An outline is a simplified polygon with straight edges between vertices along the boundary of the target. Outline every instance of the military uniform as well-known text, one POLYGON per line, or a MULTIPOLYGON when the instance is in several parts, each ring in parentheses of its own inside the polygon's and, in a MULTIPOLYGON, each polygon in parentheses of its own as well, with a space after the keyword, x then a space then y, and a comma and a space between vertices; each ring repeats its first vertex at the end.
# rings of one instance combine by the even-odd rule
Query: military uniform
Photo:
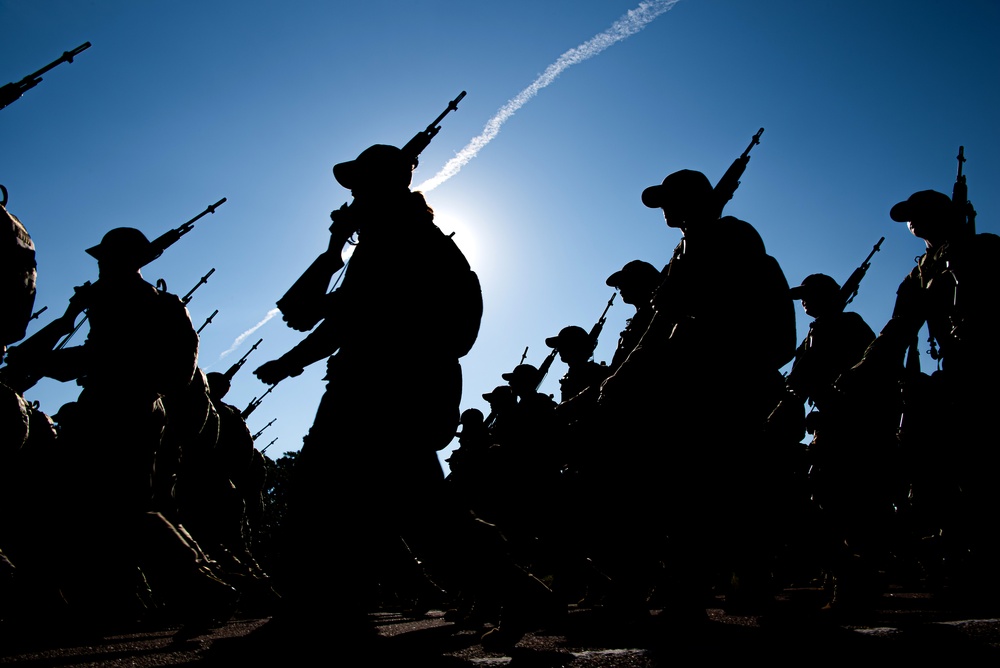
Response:
POLYGON ((310 616, 314 597, 328 597, 345 616, 345 623, 368 628, 363 616, 373 584, 378 581, 379 546, 395 551, 400 535, 427 565, 451 564, 461 557, 455 546, 453 507, 444 501, 444 476, 436 453, 451 441, 459 422, 462 381, 460 359, 472 344, 459 321, 474 317, 482 304, 462 299, 454 291, 473 273, 457 245, 434 224, 433 213, 421 194, 408 189, 412 167, 397 148, 376 144, 354 160, 334 167, 336 180, 353 191, 351 228, 358 230, 358 241, 340 287, 331 296, 325 318, 305 340, 280 358, 254 371, 264 382, 272 384, 327 356, 327 387, 296 462, 289 516, 292 561, 285 570, 297 574, 286 586, 293 610, 310 616), (403 399, 392 388, 408 388, 403 399))
POLYGON ((0 306, 3 310, 3 317, 0 321, 0 345, 5 346, 18 341, 23 337, 32 313, 35 298, 37 274, 36 270, 35 247, 31 238, 22 222, 6 209, 7 193, 4 188, 2 202, 0 206, 0 266, 0 306))
POLYGON ((650 208, 661 208, 668 225, 683 230, 683 237, 662 273, 664 280, 654 298, 655 315, 637 347, 604 384, 601 399, 613 405, 626 403, 626 442, 637 444, 628 455, 636 530, 645 537, 645 558, 651 565, 662 552, 662 541, 669 534, 669 559, 677 599, 698 607, 690 587, 709 587, 714 579, 738 568, 747 579, 760 576, 770 531, 762 491, 768 484, 761 443, 766 418, 784 391, 780 368, 792 359, 796 343, 794 310, 784 274, 751 224, 732 217, 719 218, 713 206, 712 186, 702 173, 682 169, 643 191, 642 201, 650 208), (644 507, 656 508, 656 515, 642 515, 644 507))
POLYGON ((995 489, 995 472, 1000 463, 992 416, 1000 396, 996 382, 1000 361, 994 341, 1000 322, 995 298, 1000 291, 1000 275, 994 267, 1000 252, 1000 237, 990 233, 972 234, 958 217, 958 209, 944 193, 920 190, 891 208, 890 218, 907 223, 912 233, 926 242, 927 250, 899 286, 893 314, 854 371, 854 386, 863 385, 871 376, 906 380, 901 448, 912 478, 912 498, 921 522, 931 519, 938 525, 924 528, 942 537, 949 562, 960 565, 949 573, 968 591, 985 591, 1000 553, 1000 536, 994 521, 1000 507, 995 489), (904 356, 925 323, 939 368, 929 378, 903 373, 904 356))
POLYGON ((86 251, 98 260, 101 277, 82 294, 91 328, 84 345, 52 351, 45 374, 62 381, 77 379, 83 388, 69 420, 61 425, 59 438, 67 455, 66 505, 62 538, 74 547, 67 563, 67 597, 84 615, 91 605, 97 614, 131 614, 127 604, 135 601, 137 565, 141 567, 158 598, 170 599, 176 607, 199 615, 221 601, 199 600, 195 608, 183 608, 192 601, 185 596, 215 592, 227 599, 234 591, 199 567, 199 554, 191 542, 153 508, 152 483, 155 458, 168 420, 162 397, 186 390, 197 368, 198 339, 183 302, 175 295, 162 293, 142 278, 139 270, 150 258, 151 243, 135 228, 117 228, 106 233, 100 244, 86 251))

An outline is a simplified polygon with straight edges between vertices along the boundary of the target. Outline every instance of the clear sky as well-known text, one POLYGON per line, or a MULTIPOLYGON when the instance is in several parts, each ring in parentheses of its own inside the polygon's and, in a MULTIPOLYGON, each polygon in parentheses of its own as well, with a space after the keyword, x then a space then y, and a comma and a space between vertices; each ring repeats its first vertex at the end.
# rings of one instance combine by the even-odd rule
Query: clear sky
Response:
MULTIPOLYGON (((226 399, 242 408, 267 389, 250 372, 303 338, 271 315, 276 301, 328 243, 329 213, 351 197, 332 177, 331 168, 376 143, 403 145, 464 89, 468 93, 423 155, 413 185, 429 182, 458 156, 463 164, 426 192, 440 227, 454 236, 482 278, 486 311, 480 338, 466 359, 463 408, 488 409, 483 398, 522 357, 537 366, 548 352, 543 340, 570 324, 592 327, 612 294, 605 277, 637 257, 662 267, 680 236, 639 199, 641 191, 679 168, 698 169, 716 182, 761 126, 765 131, 727 213, 754 223, 793 286, 815 271, 845 280, 881 236, 886 237, 853 306, 877 332, 890 316, 896 287, 924 247, 887 213, 915 190, 952 191, 959 147, 964 145, 969 189, 981 232, 998 232, 1000 168, 1000 40, 1000 4, 996 0, 922 1, 679 0, 641 3, 637 0, 468 0, 336 2, 320 0, 0 0, 0 84, 18 80, 88 40, 92 47, 43 76, 44 81, 0 113, 0 182, 11 192, 7 208, 23 221, 36 243, 39 273, 36 309, 50 308, 29 326, 29 335, 65 308, 74 286, 97 278, 97 263, 84 252, 114 226, 138 226, 150 239, 179 225, 225 196, 228 201, 142 272, 182 296, 215 268, 188 305, 196 328, 220 311, 202 333, 200 364, 207 371, 224 371, 261 339, 226 399)), ((276 386, 248 421, 258 443, 272 456, 300 448, 323 390, 324 363, 276 386)), ((25 395, 50 413, 77 396, 79 386, 44 380, 25 395)), ((615 300, 594 358, 608 361, 631 307, 615 300)), ((386 379, 385 413, 420 387, 420 378, 386 379)), ((557 395, 563 364, 556 360, 541 389, 557 395)), ((420 323, 400 323, 400 345, 420 323)), ((123 388, 134 369, 122 358, 123 388)), ((799 338, 809 323, 800 311, 799 338)))

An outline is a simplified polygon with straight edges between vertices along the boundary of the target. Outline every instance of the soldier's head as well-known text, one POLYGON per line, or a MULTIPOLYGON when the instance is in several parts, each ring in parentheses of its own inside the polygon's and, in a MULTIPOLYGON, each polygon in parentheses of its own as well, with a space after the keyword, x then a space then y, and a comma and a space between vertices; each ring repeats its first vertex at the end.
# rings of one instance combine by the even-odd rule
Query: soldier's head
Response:
POLYGON ((86 249, 86 252, 98 261, 100 274, 103 275, 138 272, 154 255, 152 245, 145 235, 138 229, 127 227, 120 227, 108 231, 97 246, 86 249))
POLYGON ((547 346, 558 351, 561 361, 571 365, 588 361, 592 355, 594 347, 588 332, 580 326, 567 326, 560 330, 559 334, 554 337, 548 337, 544 340, 547 346))
POLYGON ((463 411, 460 416, 460 425, 464 427, 474 427, 481 424, 485 421, 485 417, 480 409, 470 408, 463 411))
POLYGON ((408 190, 412 177, 412 172, 416 165, 413 161, 405 157, 399 148, 388 145, 376 144, 366 149, 354 160, 336 164, 333 168, 335 179, 343 186, 351 190, 355 197, 369 195, 378 195, 408 190))
POLYGON ((231 383, 229 379, 224 373, 218 372, 208 372, 206 376, 209 387, 209 393, 212 398, 217 401, 221 401, 227 394, 231 387, 231 383))
POLYGON ((803 279, 801 284, 790 289, 790 294, 793 299, 801 300, 803 309, 807 315, 815 318, 841 309, 842 305, 840 294, 841 287, 836 280, 826 274, 811 274, 803 279))
POLYGON ((476 439, 480 438, 486 434, 485 417, 480 409, 470 408, 465 410, 461 413, 459 425, 462 429, 455 434, 463 444, 471 439, 476 439))
POLYGON ((661 184, 648 187, 642 193, 642 201, 648 208, 660 208, 663 212, 664 218, 668 226, 685 230, 691 225, 713 217, 713 188, 709 180, 703 173, 692 170, 680 170, 667 176, 661 184))
POLYGON ((516 396, 510 385, 501 385, 496 387, 492 391, 482 395, 485 400, 490 404, 492 410, 502 410, 503 408, 516 403, 516 396))
POLYGON ((528 364, 519 364, 511 372, 502 374, 501 377, 508 382, 515 395, 522 396, 528 393, 535 391, 541 379, 539 369, 532 365, 528 364))
POLYGON ((894 205, 890 210, 890 216, 894 221, 906 223, 912 234, 926 241, 929 246, 937 245, 950 238, 958 231, 957 220, 957 209, 948 195, 934 190, 922 190, 914 193, 907 199, 894 205))
POLYGON ((638 259, 627 263, 618 271, 609 276, 606 280, 607 285, 618 289, 624 302, 633 305, 644 304, 649 302, 654 292, 661 282, 660 273, 652 264, 638 259))

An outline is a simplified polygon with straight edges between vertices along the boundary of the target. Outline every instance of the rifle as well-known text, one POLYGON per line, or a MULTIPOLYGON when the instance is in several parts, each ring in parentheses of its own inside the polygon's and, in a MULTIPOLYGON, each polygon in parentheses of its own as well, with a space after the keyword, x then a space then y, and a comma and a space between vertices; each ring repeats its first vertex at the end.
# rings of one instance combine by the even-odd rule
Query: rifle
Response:
POLYGON ((241 416, 244 420, 250 416, 259 406, 265 397, 276 387, 278 383, 270 386, 260 398, 254 397, 245 409, 241 412, 241 416))
POLYGON ((38 318, 41 314, 42 313, 47 310, 48 306, 44 306, 39 310, 32 314, 29 318, 29 322, 38 318))
MULTIPOLYGON (((142 263, 140 267, 150 263, 161 256, 164 250, 178 241, 180 237, 191 231, 195 222, 209 213, 214 213, 216 208, 227 201, 225 197, 214 204, 209 205, 205 210, 180 226, 161 235, 151 242, 148 252, 148 257, 142 263)), ((66 336, 55 349, 62 349, 79 330, 87 319, 86 312, 83 318, 66 336)), ((185 305, 189 302, 192 294, 215 271, 214 267, 182 300, 185 305)), ((157 288, 162 291, 166 291, 166 283, 160 278, 157 282, 157 288)), ((216 313, 213 313, 202 327, 208 324, 216 313)))
POLYGON ((64 62, 73 62, 73 57, 77 55, 91 46, 91 42, 86 42, 71 51, 64 52, 59 58, 37 71, 25 77, 17 83, 11 82, 4 85, 0 90, 0 109, 4 108, 20 98, 26 92, 42 81, 42 75, 64 62))
POLYGON ((617 294, 617 289, 608 301, 602 314, 591 330, 589 334, 592 345, 592 349, 596 349, 599 337, 603 329, 606 320, 606 316, 617 294))
POLYGON ((278 440, 277 436, 275 439, 274 439, 260 450, 260 453, 263 454, 267 451, 266 450, 278 440))
POLYGON ((971 236, 976 234, 976 223, 975 225, 976 212, 972 204, 968 199, 968 189, 965 176, 963 173, 963 164, 966 160, 964 156, 964 146, 960 146, 957 157, 958 163, 958 167, 956 181, 953 187, 952 200, 958 211, 959 221, 971 236))
POLYGON ((204 216, 211 213, 214 214, 215 210, 228 200, 224 197, 217 202, 211 204, 203 211, 188 221, 176 228, 168 231, 152 241, 150 247, 150 257, 144 261, 142 267, 161 256, 165 249, 177 242, 180 238, 192 230, 195 223, 204 216))
POLYGON ((750 152, 754 146, 760 143, 760 137, 765 128, 760 128, 744 151, 730 166, 714 188, 713 193, 719 217, 727 203, 731 200, 740 184, 740 180, 747 166, 750 156, 750 152))
POLYGON ((208 278, 214 273, 215 269, 216 268, 212 268, 207 274, 202 277, 199 281, 185 296, 180 299, 186 306, 192 298, 194 292, 202 285, 206 283, 208 278))
POLYGON ((35 385, 42 375, 36 371, 37 362, 48 352, 62 347, 72 334, 79 329, 84 320, 74 326, 76 318, 85 308, 86 294, 91 285, 89 281, 74 289, 74 294, 70 299, 66 312, 40 329, 29 337, 7 350, 6 363, 0 370, 0 380, 21 395, 35 385), (58 342, 65 336, 63 343, 58 342))
MULTIPOLYGON (((337 210, 331 213, 331 236, 327 250, 320 254, 316 259, 276 303, 287 325, 298 331, 309 331, 325 316, 323 307, 333 274, 345 266, 342 256, 343 248, 350 240, 358 229, 351 219, 353 212, 346 202, 337 210)), ((433 122, 408 141, 401 150, 404 156, 409 158, 415 166, 417 158, 439 131, 439 124, 449 112, 457 110, 457 106, 467 93, 462 91, 433 122)))
POLYGON ((873 247, 871 251, 859 267, 855 269, 841 288, 840 295, 841 303, 843 304, 842 309, 846 307, 854 298, 858 292, 859 286, 870 266, 870 262, 875 253, 879 251, 882 243, 885 237, 883 235, 873 247))
POLYGON ((262 429, 252 436, 252 439, 255 440, 262 434, 264 430, 276 421, 276 418, 274 418, 262 428, 262 429))
POLYGON ((250 354, 257 348, 262 341, 262 337, 254 344, 248 352, 228 369, 224 374, 224 375, 230 383, 235 375, 245 363, 250 354))
POLYGON ((214 318, 218 313, 218 309, 216 309, 206 320, 197 331, 196 334, 200 334, 205 327, 212 322, 214 318))
POLYGON ((543 381, 556 356, 558 353, 558 349, 554 348, 547 355, 538 369, 538 379, 535 387, 536 391, 543 381))

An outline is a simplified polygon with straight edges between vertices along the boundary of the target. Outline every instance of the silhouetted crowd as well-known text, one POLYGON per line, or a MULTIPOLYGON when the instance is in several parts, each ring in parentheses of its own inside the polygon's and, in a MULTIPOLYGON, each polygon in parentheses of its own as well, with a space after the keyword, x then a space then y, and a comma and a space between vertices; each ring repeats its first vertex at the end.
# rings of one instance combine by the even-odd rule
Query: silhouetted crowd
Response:
POLYGON ((199 340, 182 299, 145 281, 140 270, 163 251, 136 228, 113 228, 88 252, 98 263, 99 279, 78 288, 65 314, 24 340, 34 303, 35 247, 19 219, 1 209, 5 365, 0 370, 0 551, 0 627, 55 620, 97 628, 149 618, 176 621, 193 634, 245 609, 273 617, 261 636, 273 645, 302 652, 332 624, 359 639, 376 636, 366 613, 380 606, 446 610, 450 621, 483 628, 483 646, 509 648, 528 631, 558 622, 571 605, 593 607, 610 624, 642 622, 654 611, 675 628, 697 628, 720 595, 728 611, 767 614, 780 590, 793 586, 823 587, 825 615, 864 615, 890 584, 904 583, 977 606, 997 603, 998 540, 997 443, 990 416, 998 398, 997 313, 999 236, 978 232, 962 179, 952 194, 917 191, 887 212, 927 246, 900 284, 891 317, 877 333, 849 307, 868 262, 845 284, 819 272, 792 286, 753 225, 722 213, 735 189, 693 170, 675 171, 640 195, 682 238, 661 268, 639 258, 598 277, 633 309, 610 362, 593 360, 604 317, 589 329, 572 323, 544 341, 551 352, 540 367, 524 363, 499 374, 503 382, 482 396, 488 411, 463 406, 461 361, 476 341, 484 308, 478 277, 455 242, 435 225, 433 209, 409 184, 420 148, 375 145, 333 170, 354 201, 331 214, 331 244, 278 304, 288 325, 307 334, 293 349, 253 371, 270 387, 325 359, 327 388, 292 469, 280 557, 264 571, 253 554, 268 473, 239 409, 223 402, 235 371, 205 374, 198 365, 199 340), (22 396, 42 376, 81 384, 79 398, 49 417, 22 396), (564 369, 558 399, 538 390, 557 358, 564 369), (925 330, 937 371, 922 372, 918 353, 925 330), (90 327, 82 346, 61 345, 83 317, 90 327), (812 320, 804 339, 796 334, 796 301, 812 320), (436 456, 458 435, 446 477, 436 456))

